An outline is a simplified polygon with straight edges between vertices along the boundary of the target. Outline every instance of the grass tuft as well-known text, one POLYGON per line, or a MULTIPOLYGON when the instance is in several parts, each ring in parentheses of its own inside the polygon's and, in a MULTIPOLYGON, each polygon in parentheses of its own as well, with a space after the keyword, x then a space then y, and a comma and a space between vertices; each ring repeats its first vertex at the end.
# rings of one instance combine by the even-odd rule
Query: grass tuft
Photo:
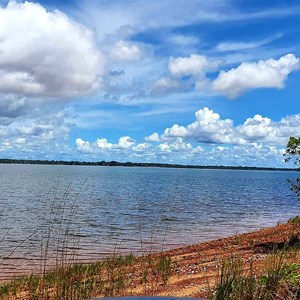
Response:
POLYGON ((293 217, 288 220, 288 223, 293 224, 300 224, 300 216, 299 215, 294 217, 293 217))
POLYGON ((210 295, 213 300, 269 300, 282 299, 291 300, 300 298, 300 265, 293 263, 285 263, 283 257, 284 252, 277 252, 269 257, 266 261, 265 268, 260 273, 256 273, 251 262, 250 267, 245 273, 245 267, 241 258, 237 257, 232 257, 229 259, 223 261, 220 274, 217 281, 214 291, 210 291, 210 295))

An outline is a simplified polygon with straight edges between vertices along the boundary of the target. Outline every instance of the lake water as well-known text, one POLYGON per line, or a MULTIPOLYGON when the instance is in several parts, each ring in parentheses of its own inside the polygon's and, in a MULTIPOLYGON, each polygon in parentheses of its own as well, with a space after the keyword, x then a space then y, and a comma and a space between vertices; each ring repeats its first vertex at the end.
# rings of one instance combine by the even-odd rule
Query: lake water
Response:
POLYGON ((50 265, 62 253, 62 249, 68 249, 76 259, 89 260, 102 258, 113 253, 124 253, 150 251, 155 251, 222 237, 249 231, 283 222, 300 212, 300 204, 293 193, 287 180, 297 177, 297 172, 269 171, 201 170, 191 169, 141 168, 109 167, 23 165, 0 165, 0 244, 1 254, 0 266, 2 279, 18 273, 37 271, 43 258, 47 257, 50 265))

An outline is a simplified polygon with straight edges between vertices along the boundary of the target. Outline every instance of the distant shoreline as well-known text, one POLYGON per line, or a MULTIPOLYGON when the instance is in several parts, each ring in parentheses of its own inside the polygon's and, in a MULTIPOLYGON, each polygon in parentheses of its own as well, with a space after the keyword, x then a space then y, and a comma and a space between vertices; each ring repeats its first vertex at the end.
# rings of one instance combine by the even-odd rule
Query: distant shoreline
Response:
POLYGON ((217 166, 213 165, 188 165, 178 164, 156 163, 141 163, 127 162, 109 161, 111 162, 103 161, 96 162, 78 161, 74 161, 52 160, 33 160, 11 159, 0 159, 0 164, 26 164, 49 165, 64 165, 87 166, 109 166, 113 167, 117 166, 124 167, 142 167, 147 168, 151 167, 162 168, 192 169, 201 169, 224 170, 247 170, 270 171, 297 171, 297 168, 287 168, 265 167, 261 167, 239 166, 225 166, 221 165, 217 166))

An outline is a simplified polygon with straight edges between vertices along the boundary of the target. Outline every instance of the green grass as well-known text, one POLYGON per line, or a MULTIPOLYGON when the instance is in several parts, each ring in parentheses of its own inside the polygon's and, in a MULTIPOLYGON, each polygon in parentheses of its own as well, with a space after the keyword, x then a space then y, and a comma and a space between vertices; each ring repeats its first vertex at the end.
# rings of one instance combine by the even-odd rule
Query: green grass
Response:
POLYGON ((300 216, 299 215, 294 217, 293 217, 288 220, 288 223, 293 224, 300 224, 300 216))
POLYGON ((284 252, 279 252, 272 255, 267 259, 265 267, 259 274, 254 268, 252 262, 247 272, 243 271, 244 267, 242 259, 238 257, 232 257, 229 259, 223 261, 220 274, 215 288, 210 294, 211 299, 216 300, 269 300, 282 299, 289 300, 300 299, 300 264, 290 263, 286 263, 283 258, 284 252))
POLYGON ((135 257, 131 254, 126 256, 111 257, 103 261, 87 264, 75 264, 55 269, 40 275, 34 275, 22 276, 0 286, 0 299, 27 299, 31 300, 44 299, 72 299, 81 300, 104 296, 107 297, 121 296, 130 293, 130 289, 135 286, 137 282, 145 284, 147 293, 155 290, 159 284, 166 284, 171 274, 172 263, 170 258, 164 255, 135 257))

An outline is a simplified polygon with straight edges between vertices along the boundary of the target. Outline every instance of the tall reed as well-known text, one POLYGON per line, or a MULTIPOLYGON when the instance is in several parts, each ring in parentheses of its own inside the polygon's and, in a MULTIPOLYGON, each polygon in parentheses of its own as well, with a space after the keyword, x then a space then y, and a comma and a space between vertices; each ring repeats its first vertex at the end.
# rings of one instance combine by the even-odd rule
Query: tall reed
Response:
MULTIPOLYGON (((80 247, 81 237, 85 237, 85 227, 89 219, 89 214, 80 207, 80 198, 82 191, 85 187, 86 181, 82 183, 79 189, 74 193, 71 183, 61 192, 60 179, 53 185, 47 194, 43 209, 44 215, 42 223, 39 227, 40 231, 36 231, 27 237, 7 255, 7 259, 24 243, 33 236, 39 234, 40 238, 40 268, 34 273, 18 277, 0 286, 0 299, 11 300, 23 299, 34 300, 81 300, 104 296, 110 297, 130 294, 138 284, 144 283, 144 291, 148 293, 157 289, 158 284, 166 284, 171 274, 171 259, 163 254, 157 255, 145 254, 138 257, 131 254, 124 256, 119 256, 119 248, 123 240, 116 242, 115 250, 111 257, 101 261, 88 263, 80 263, 80 247)), ((140 243, 143 248, 142 236, 140 227, 140 243)), ((5 258, 0 264, 5 262, 5 258)))

